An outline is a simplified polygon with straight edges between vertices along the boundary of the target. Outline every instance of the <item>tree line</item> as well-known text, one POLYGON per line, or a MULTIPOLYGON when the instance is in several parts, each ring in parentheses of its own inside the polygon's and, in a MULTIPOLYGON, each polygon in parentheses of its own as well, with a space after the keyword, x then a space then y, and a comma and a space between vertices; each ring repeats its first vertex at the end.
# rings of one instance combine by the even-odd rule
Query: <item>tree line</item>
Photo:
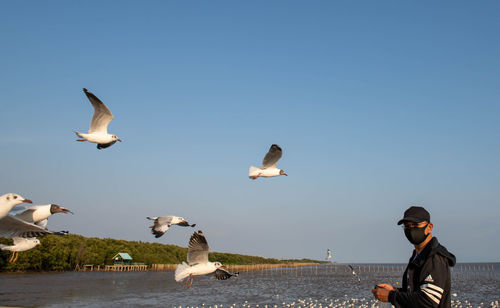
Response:
MULTIPOLYGON (((106 238, 89 238, 79 235, 70 234, 63 236, 50 235, 40 238, 41 244, 26 252, 20 252, 18 260, 14 263, 8 263, 11 253, 10 251, 0 251, 0 271, 69 271, 85 264, 104 265, 113 264, 113 256, 120 252, 129 253, 136 263, 150 264, 178 264, 187 259, 187 248, 171 245, 138 241, 129 241, 106 238)), ((271 264, 285 263, 318 262, 313 260, 304 259, 298 260, 278 260, 278 259, 227 253, 213 252, 209 254, 209 261, 218 261, 228 265, 271 264)), ((11 245, 13 240, 0 238, 0 244, 11 245)))

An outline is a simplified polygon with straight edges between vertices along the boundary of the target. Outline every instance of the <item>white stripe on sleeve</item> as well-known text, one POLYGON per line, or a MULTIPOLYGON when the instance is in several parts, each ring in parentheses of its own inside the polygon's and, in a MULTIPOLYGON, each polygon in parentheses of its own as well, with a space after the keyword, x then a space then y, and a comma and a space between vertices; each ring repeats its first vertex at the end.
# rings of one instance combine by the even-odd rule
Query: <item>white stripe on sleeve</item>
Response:
POLYGON ((424 290, 431 294, 432 294, 438 298, 439 299, 441 299, 442 295, 440 293, 428 288, 424 288, 421 290, 424 290))
POLYGON ((421 285, 420 289, 425 288, 430 288, 435 290, 441 293, 441 295, 444 291, 443 289, 433 284, 429 283, 421 285))
POLYGON ((433 301, 437 304, 441 303, 440 302, 440 300, 436 298, 431 294, 426 290, 428 289, 422 289, 423 292, 433 301))

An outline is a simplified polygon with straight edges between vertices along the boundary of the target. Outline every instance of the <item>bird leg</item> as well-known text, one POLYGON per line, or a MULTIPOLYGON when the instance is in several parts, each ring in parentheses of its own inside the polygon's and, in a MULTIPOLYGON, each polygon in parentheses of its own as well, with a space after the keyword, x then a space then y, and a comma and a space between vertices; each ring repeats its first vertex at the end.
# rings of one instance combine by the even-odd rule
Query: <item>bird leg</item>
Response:
POLYGON ((260 176, 261 176, 261 173, 257 174, 259 175, 253 176, 252 175, 252 179, 255 180, 260 176))
POLYGON ((9 263, 12 263, 12 261, 15 255, 15 251, 12 251, 11 258, 9 259, 9 263))
POLYGON ((187 287, 188 290, 191 286, 193 282, 194 278, 192 275, 192 273, 190 276, 191 280, 188 286, 187 287))
POLYGON ((83 142, 87 140, 84 139, 78 139, 75 141, 83 142))
POLYGON ((184 284, 184 286, 186 286, 191 278, 192 276, 192 274, 190 274, 186 280, 184 284))
POLYGON ((17 261, 18 257, 18 252, 15 252, 16 256, 12 263, 15 263, 17 261))

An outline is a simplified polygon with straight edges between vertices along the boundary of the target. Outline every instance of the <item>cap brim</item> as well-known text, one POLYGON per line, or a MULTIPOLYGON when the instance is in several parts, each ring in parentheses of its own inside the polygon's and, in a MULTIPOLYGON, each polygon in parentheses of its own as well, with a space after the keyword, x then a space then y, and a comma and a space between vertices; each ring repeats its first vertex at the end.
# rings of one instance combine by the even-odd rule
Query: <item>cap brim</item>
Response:
POLYGON ((417 218, 411 217, 406 217, 404 218, 399 221, 398 221, 397 225, 400 225, 406 222, 414 222, 419 223, 425 221, 425 220, 417 218))

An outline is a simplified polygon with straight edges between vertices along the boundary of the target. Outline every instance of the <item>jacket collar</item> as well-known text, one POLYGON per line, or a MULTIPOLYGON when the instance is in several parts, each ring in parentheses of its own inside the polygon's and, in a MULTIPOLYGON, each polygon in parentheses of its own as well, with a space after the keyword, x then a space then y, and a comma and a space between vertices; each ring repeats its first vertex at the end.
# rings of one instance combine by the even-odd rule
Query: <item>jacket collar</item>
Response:
POLYGON ((419 267, 423 266, 424 263, 427 258, 431 253, 433 250, 439 246, 439 243, 436 237, 433 237, 415 259, 416 252, 414 249, 413 252, 410 263, 413 266, 419 267))

